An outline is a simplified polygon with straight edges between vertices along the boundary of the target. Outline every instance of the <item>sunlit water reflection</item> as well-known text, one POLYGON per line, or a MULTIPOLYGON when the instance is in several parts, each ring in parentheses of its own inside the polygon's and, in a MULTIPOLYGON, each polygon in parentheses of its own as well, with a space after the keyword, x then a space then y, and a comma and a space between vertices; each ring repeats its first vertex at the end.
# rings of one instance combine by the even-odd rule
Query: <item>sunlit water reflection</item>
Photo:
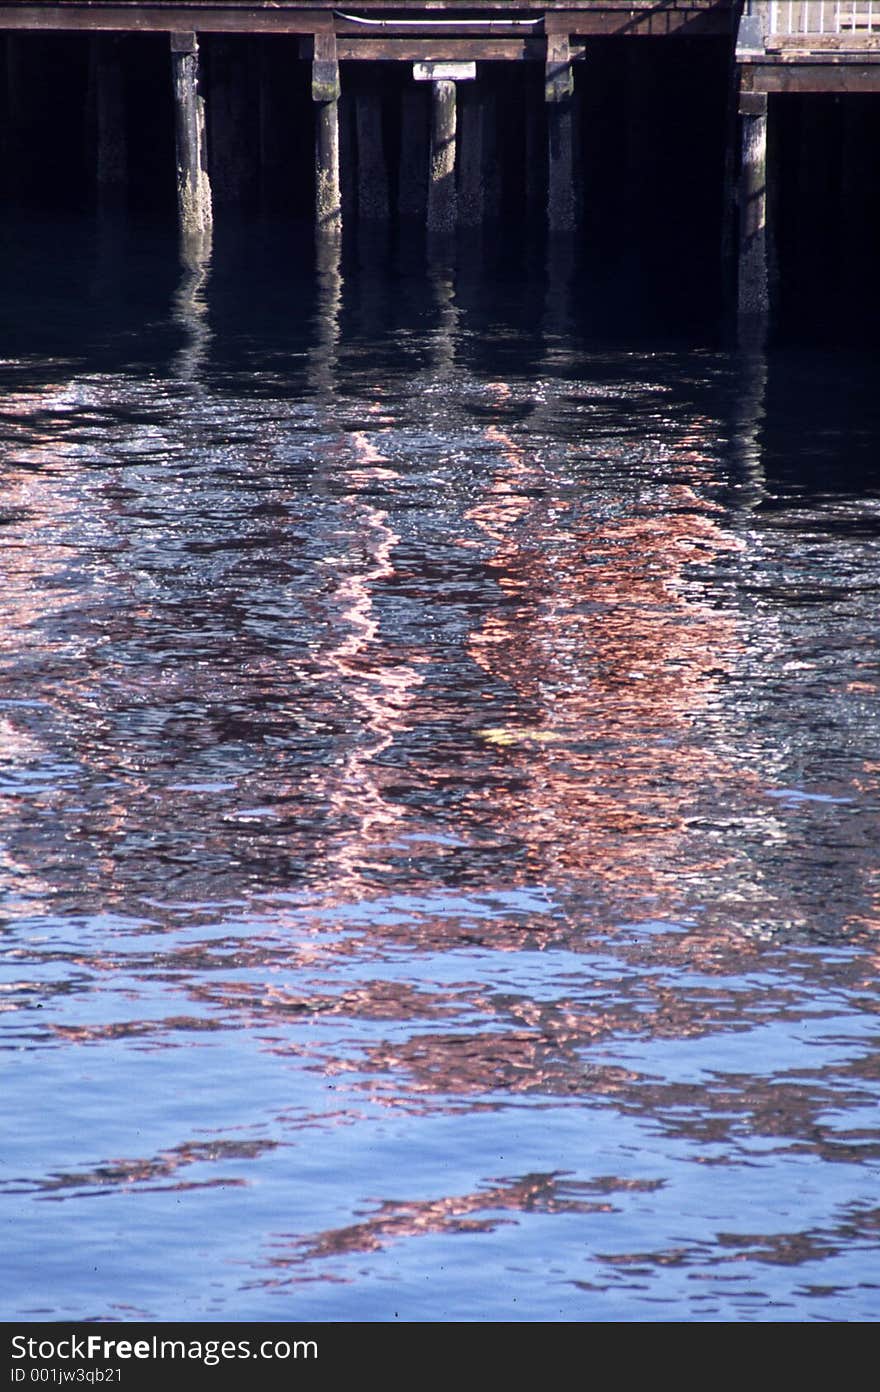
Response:
POLYGON ((766 359, 659 341, 610 347, 564 274, 486 279, 465 267, 305 267, 233 248, 178 282, 168 247, 93 250, 87 240, 47 282, 11 278, 2 381, 2 1035, 6 1107, 2 1191, 5 1318, 428 1319, 860 1319, 880 1316, 876 982, 880 920, 878 869, 878 405, 865 358, 775 353, 766 359))

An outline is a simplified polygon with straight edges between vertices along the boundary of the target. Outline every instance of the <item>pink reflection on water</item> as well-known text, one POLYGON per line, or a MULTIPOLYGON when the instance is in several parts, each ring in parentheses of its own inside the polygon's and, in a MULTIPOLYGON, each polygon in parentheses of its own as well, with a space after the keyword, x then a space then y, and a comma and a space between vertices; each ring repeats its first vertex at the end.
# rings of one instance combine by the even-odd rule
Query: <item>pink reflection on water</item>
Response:
MULTIPOLYGON (((497 748, 509 779, 492 793, 495 811, 528 847, 528 877, 560 884, 575 878, 652 903, 659 914, 676 903, 687 838, 687 817, 704 788, 745 779, 691 736, 696 722, 709 709, 742 644, 735 621, 695 596, 685 580, 687 564, 741 548, 741 543, 724 530, 717 507, 697 490, 706 480, 699 450, 700 423, 676 451, 676 480, 658 485, 623 514, 585 523, 558 492, 546 465, 496 424, 485 430, 497 461, 482 498, 468 515, 494 543, 489 565, 508 600, 471 635, 470 652, 489 677, 509 684, 528 718, 521 724, 483 730, 485 742, 497 748)), ((692 875, 724 872, 726 858, 692 864, 692 875)), ((509 390, 500 383, 493 389, 501 403, 509 390)))

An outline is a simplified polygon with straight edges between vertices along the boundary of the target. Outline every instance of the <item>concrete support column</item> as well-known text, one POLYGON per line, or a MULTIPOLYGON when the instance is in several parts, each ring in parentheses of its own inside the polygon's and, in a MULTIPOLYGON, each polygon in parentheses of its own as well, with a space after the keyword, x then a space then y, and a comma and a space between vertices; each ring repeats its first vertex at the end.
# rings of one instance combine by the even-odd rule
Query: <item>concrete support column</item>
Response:
POLYGON ((741 154, 739 185, 738 314, 740 338, 754 338, 756 332, 765 332, 769 311, 767 207, 767 94, 744 92, 740 94, 741 154))
POLYGON ((457 122, 456 82, 444 79, 432 82, 432 112, 427 221, 428 232, 432 234, 447 235, 454 233, 457 222, 457 201, 455 177, 456 131, 457 122))
POLYGON ((170 34, 174 98, 177 166, 177 199, 182 252, 185 260, 201 260, 209 253, 213 221, 211 191, 208 173, 206 126, 204 102, 199 90, 199 63, 198 42, 194 32, 170 34))
POLYGON ((575 212, 572 109, 574 85, 568 34, 552 32, 547 35, 547 47, 545 73, 545 99, 547 106, 548 130, 548 181, 547 214, 548 228, 551 233, 566 233, 574 230, 576 221, 575 212))
POLYGON ((96 185, 99 211, 120 205, 124 199, 127 176, 127 151, 122 70, 119 59, 119 41, 114 35, 94 34, 90 38, 90 85, 93 93, 96 146, 96 185))
POLYGON ((338 106, 340 89, 335 32, 315 34, 312 74, 312 96, 316 106, 315 145, 316 189, 315 204, 316 232, 320 240, 339 240, 342 230, 339 143, 339 121, 338 106))
POLYGON ((388 176, 384 149, 380 95, 375 84, 361 86, 355 96, 357 141, 358 179, 358 219, 368 222, 383 223, 389 220, 388 176))

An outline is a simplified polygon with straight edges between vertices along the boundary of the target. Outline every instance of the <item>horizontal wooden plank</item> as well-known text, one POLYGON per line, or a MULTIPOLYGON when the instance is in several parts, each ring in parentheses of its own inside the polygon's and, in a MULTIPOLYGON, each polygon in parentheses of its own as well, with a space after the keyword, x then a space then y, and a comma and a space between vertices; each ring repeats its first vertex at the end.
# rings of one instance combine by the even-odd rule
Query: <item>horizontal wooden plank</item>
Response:
POLYGON ((880 93, 880 63, 865 64, 824 62, 806 62, 786 64, 770 64, 752 68, 750 76, 751 91, 768 93, 835 94, 880 93))
POLYGON ((413 64, 413 78, 418 81, 461 81, 474 80, 476 76, 476 62, 460 61, 418 61, 413 64))
POLYGON ((136 6, 135 5, 0 5, 0 29, 13 31, 90 32, 154 32, 193 31, 201 33, 257 33, 296 34, 325 32, 332 28, 332 14, 302 11, 277 11, 238 7, 211 8, 191 5, 136 6))
MULTIPOLYGON (((558 19, 561 27, 587 13, 645 14, 663 9, 684 14, 732 13, 737 0, 579 0, 511 0, 482 0, 467 9, 469 14, 502 11, 509 15, 518 13, 549 14, 558 19)), ((441 11, 448 15, 455 0, 353 0, 349 5, 336 0, 261 0, 204 0, 189 0, 188 7, 199 10, 234 9, 274 11, 281 9, 300 12, 337 10, 356 15, 379 12, 384 16, 397 11, 412 14, 441 11)), ((88 7, 94 10, 123 7, 133 9, 163 7, 163 0, 88 0, 88 7)), ((50 9, 82 8, 83 0, 55 0, 50 9)), ((33 8, 45 8, 37 3, 33 8)))
MULTIPOLYGON (((603 36, 660 36, 677 33, 727 35, 733 33, 730 10, 660 9, 656 4, 649 10, 585 10, 577 12, 542 13, 538 24, 528 24, 528 32, 576 35, 580 37, 603 36)), ((348 35, 383 33, 401 35, 417 32, 435 35, 457 31, 462 35, 473 32, 490 33, 494 36, 516 36, 523 27, 487 17, 481 22, 470 18, 457 22, 451 10, 442 20, 424 12, 419 19, 397 19, 387 16, 377 23, 359 24, 346 17, 348 11, 337 11, 335 22, 337 33, 348 35)), ((507 6, 515 12, 516 6, 507 6)))
MULTIPOLYGON (((545 61, 545 40, 460 38, 448 37, 427 37, 368 39, 359 40, 343 37, 336 40, 339 61, 459 62, 514 61, 545 61)), ((571 57, 581 59, 585 52, 584 45, 575 45, 571 57)))
MULTIPOLYGON (((192 30, 198 32, 309 34, 335 28, 338 33, 370 32, 374 26, 357 24, 342 16, 330 0, 313 0, 309 6, 241 0, 191 0, 187 3, 135 3, 131 0, 58 0, 53 4, 0 4, 0 30, 153 32, 192 30)), ((612 0, 582 0, 581 7, 573 7, 570 2, 563 7, 547 4, 540 7, 543 24, 534 30, 584 35, 659 35, 680 33, 730 33, 732 22, 732 0, 625 0, 625 4, 612 0)), ((380 7, 372 1, 342 10, 341 14, 368 17, 371 9, 383 10, 383 33, 411 36, 417 18, 419 34, 458 32, 462 37, 473 32, 495 33, 499 21, 491 19, 491 11, 502 8, 508 17, 521 12, 534 15, 533 4, 510 0, 488 0, 480 6, 486 17, 485 29, 474 30, 467 15, 459 28, 446 0, 421 0, 420 4, 383 3, 380 7), (396 23, 388 12, 406 8, 407 16, 396 23)), ((498 33, 517 37, 517 28, 509 24, 498 33)))
POLYGON ((404 37, 414 34, 436 36, 449 33, 490 35, 494 37, 520 37, 524 35, 543 33, 543 17, 524 18, 519 21, 486 17, 456 21, 453 16, 444 20, 428 15, 408 19, 388 17, 376 18, 365 15, 355 18, 337 10, 334 14, 334 26, 338 35, 371 38, 393 35, 404 37))
MULTIPOLYGON (((768 52, 785 55, 806 53, 831 54, 840 52, 869 53, 880 51, 880 31, 849 31, 838 34, 816 34, 774 37, 768 40, 766 47, 768 52)), ((880 19, 880 4, 878 4, 878 19, 880 19)))

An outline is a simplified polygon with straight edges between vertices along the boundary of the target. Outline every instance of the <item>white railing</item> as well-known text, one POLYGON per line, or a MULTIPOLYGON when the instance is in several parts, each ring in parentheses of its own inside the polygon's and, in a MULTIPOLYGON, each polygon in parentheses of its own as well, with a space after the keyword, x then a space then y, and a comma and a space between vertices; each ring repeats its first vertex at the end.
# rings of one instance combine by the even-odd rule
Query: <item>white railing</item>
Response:
POLYGON ((770 0, 770 34, 779 37, 804 35, 853 36, 880 34, 880 0, 770 0))

